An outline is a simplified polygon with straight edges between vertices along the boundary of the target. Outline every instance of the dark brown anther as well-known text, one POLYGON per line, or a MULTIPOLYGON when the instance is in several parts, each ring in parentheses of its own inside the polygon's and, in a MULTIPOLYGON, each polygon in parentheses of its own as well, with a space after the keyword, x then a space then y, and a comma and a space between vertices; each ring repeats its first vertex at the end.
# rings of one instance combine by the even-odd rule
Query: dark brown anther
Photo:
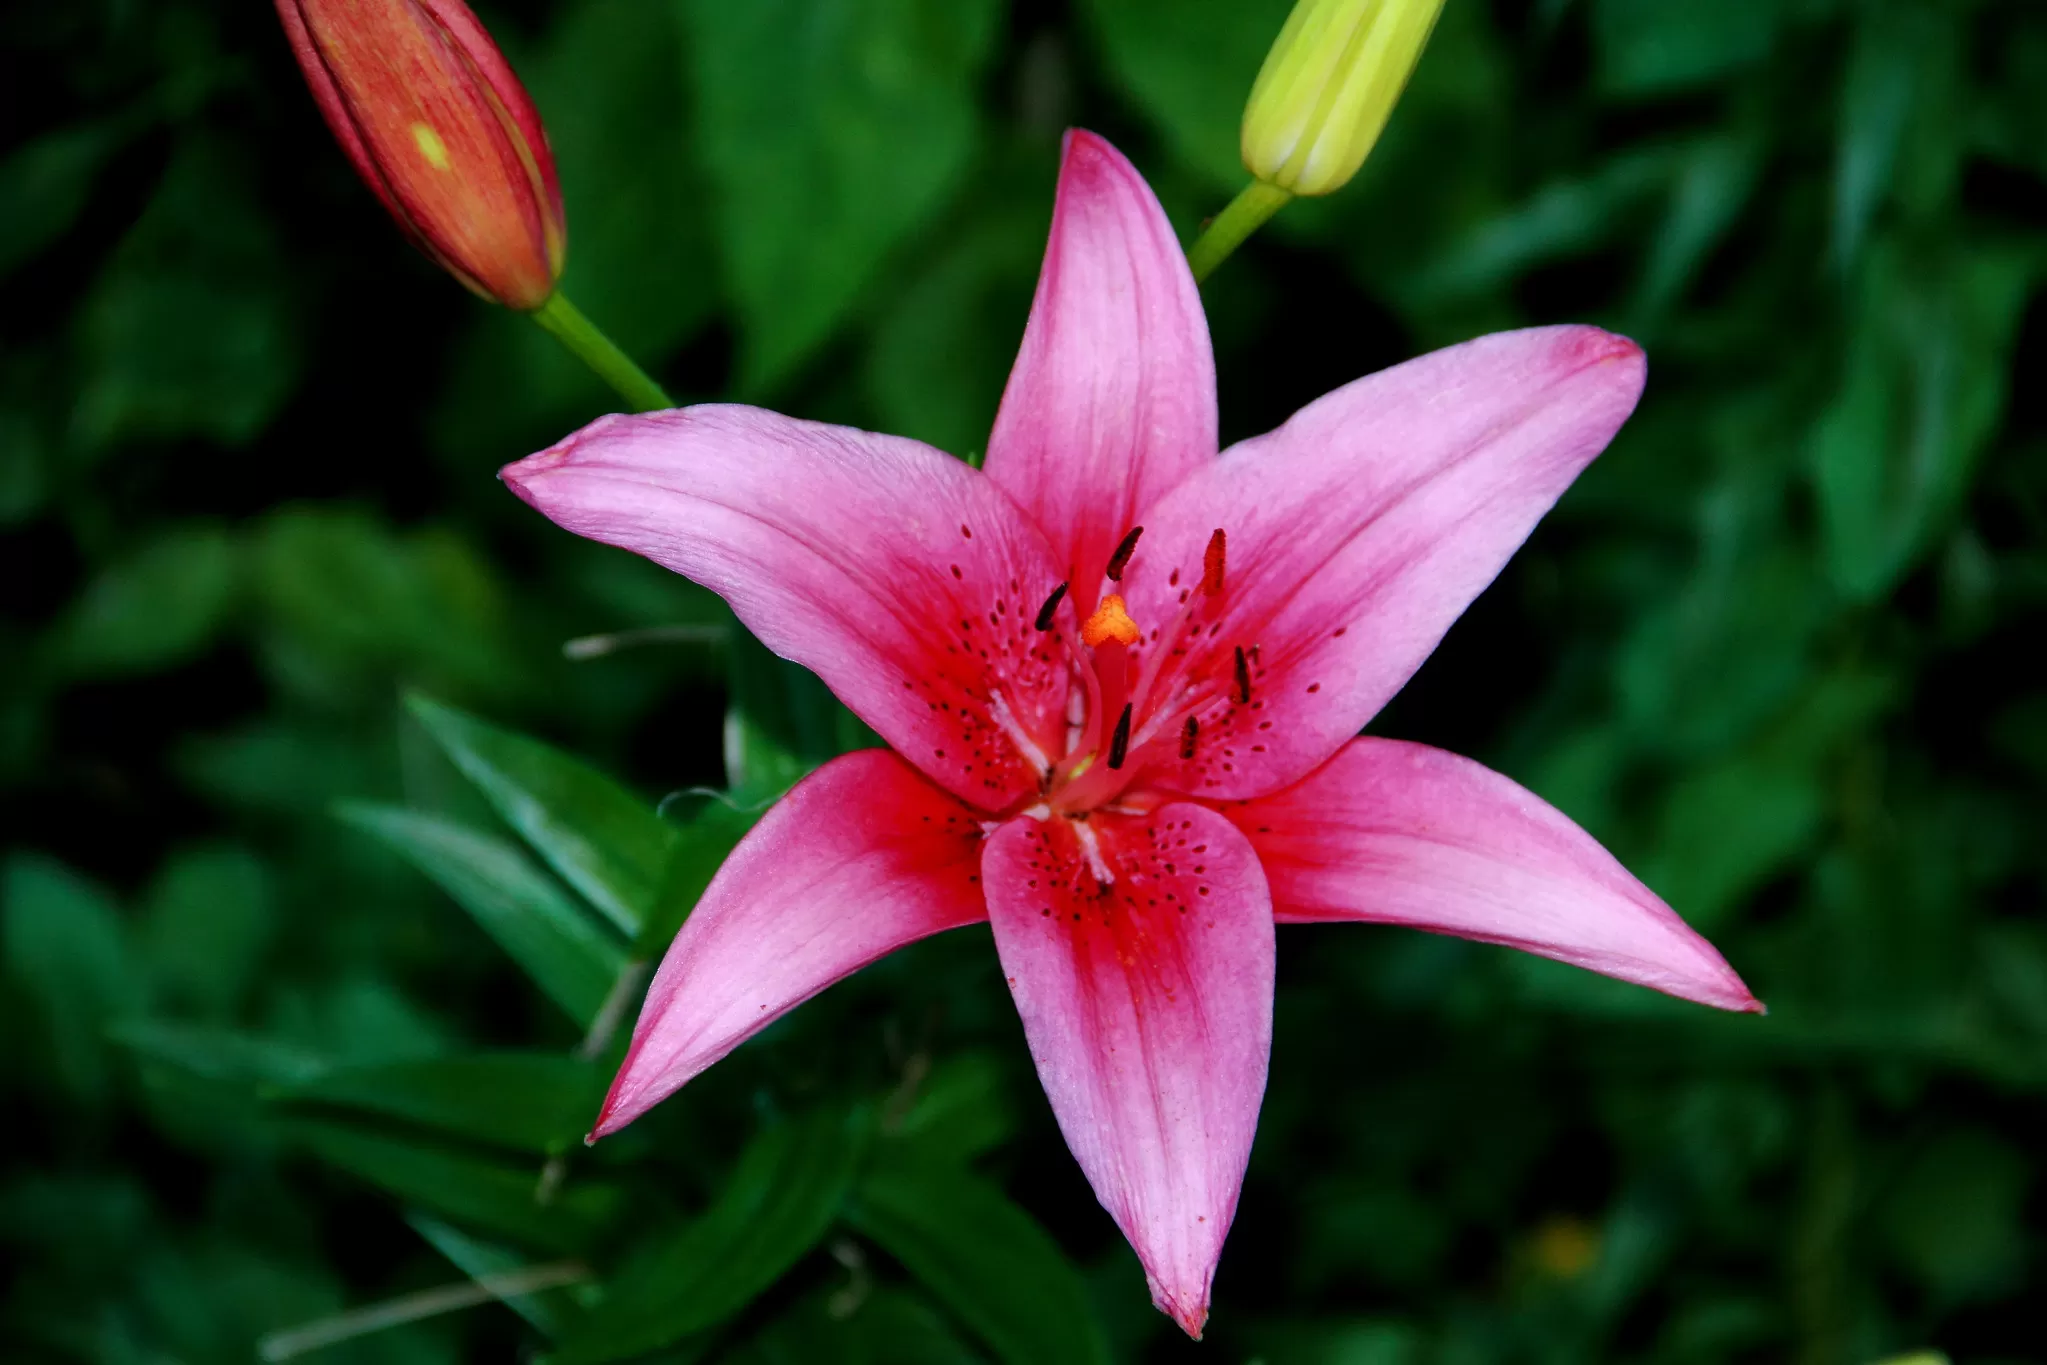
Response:
POLYGON ((1118 545, 1109 560, 1106 569, 1106 576, 1113 581, 1120 581, 1124 570, 1136 547, 1144 528, 1140 525, 1132 528, 1118 545))
POLYGON ((1219 596, 1223 592, 1226 554, 1226 536, 1223 529, 1217 528, 1213 533, 1204 555, 1204 575, 1202 587, 1205 594, 1211 597, 1219 596))
POLYGON ((1180 748, 1180 757, 1184 760, 1192 760, 1195 755, 1199 731, 1198 719, 1190 716, 1187 720, 1183 731, 1180 748))
POLYGON ((1251 683, 1246 655, 1243 647, 1239 646, 1235 648, 1234 667, 1239 704, 1248 704, 1251 699, 1251 683))
POLYGON ((1120 769, 1126 757, 1132 720, 1133 703, 1125 703, 1112 735, 1107 764, 1110 770, 1120 769))
POLYGON ((1068 589, 1068 584, 1062 581, 1053 591, 1038 611, 1034 623, 1035 629, 1041 632, 1049 631, 1054 623, 1056 610, 1068 589))

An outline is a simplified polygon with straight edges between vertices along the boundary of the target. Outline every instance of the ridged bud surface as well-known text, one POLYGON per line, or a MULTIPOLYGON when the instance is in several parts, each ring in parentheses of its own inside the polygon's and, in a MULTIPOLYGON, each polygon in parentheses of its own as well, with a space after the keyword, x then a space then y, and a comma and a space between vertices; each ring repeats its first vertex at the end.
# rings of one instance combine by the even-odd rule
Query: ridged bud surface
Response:
POLYGON ((418 246, 471 290, 514 309, 536 309, 551 296, 565 256, 565 226, 558 180, 538 112, 496 45, 471 11, 457 0, 276 0, 287 36, 323 115, 361 176, 418 246))
POLYGON ((1441 11, 1443 0, 1299 0, 1263 65, 1246 107, 1240 144, 1245 165, 1256 178, 1297 195, 1327 195, 1352 179, 1383 130, 1441 11))

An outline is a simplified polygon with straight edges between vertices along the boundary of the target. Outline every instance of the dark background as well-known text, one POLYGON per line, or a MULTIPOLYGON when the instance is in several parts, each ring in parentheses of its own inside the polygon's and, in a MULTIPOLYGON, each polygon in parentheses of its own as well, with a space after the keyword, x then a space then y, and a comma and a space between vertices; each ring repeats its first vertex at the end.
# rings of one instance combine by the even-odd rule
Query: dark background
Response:
MULTIPOLYGON (((1034 1079, 982 929, 918 946, 809 1004, 593 1160, 635 1192, 573 1249, 606 1276, 656 1214, 701 1209, 756 1131, 824 1095, 887 1095, 921 1067, 971 1079, 972 1156, 1078 1265, 1119 1359, 1297 1362, 1864 1362, 1927 1346, 1968 1362, 2047 1360, 2047 1244, 2036 1158, 2047 1138, 2047 688, 2038 662, 2047 602, 2047 9, 2026 0, 1453 0, 1384 141, 1347 191, 1287 209, 1207 287, 1227 440, 1264 430, 1330 386, 1491 328, 1576 320, 1629 332, 1652 357, 1641 411, 1372 730, 1468 752, 1533 787, 1591 829, 1725 952, 1772 1013, 1731 1019, 1503 950, 1378 928, 1284 930, 1271 1090, 1204 1346, 1179 1341, 1065 1152, 1034 1079)), ((505 493, 493 472, 613 404, 534 326, 470 298, 404 245, 326 135, 267 6, 254 0, 71 0, 0 10, 0 1061, 7 1119, 0 1168, 0 1352, 21 1361, 248 1361, 259 1335, 460 1277, 414 1229, 437 1190, 308 1127, 277 1078, 513 1047, 566 1052, 579 1033, 433 883, 333 815, 338 799, 397 801, 485 826, 492 816, 400 704, 410 688, 585 756, 645 798, 723 782, 729 677, 764 732, 820 701, 749 650, 710 597, 646 564, 561 534, 505 493), (681 623, 707 629, 574 663, 567 638, 681 623)), ((1235 122, 1285 0, 518 0, 482 10, 547 117, 569 206, 569 294, 686 401, 727 396, 978 450, 1020 333, 1050 210, 1061 128, 1091 126, 1131 155, 1188 236, 1240 186, 1235 122)), ((974 1360, 986 1346, 857 1233, 839 1233, 696 1347, 707 1359, 974 1360)), ((479 1307, 308 1357, 413 1362, 509 1359, 539 1338, 505 1308, 479 1307)))

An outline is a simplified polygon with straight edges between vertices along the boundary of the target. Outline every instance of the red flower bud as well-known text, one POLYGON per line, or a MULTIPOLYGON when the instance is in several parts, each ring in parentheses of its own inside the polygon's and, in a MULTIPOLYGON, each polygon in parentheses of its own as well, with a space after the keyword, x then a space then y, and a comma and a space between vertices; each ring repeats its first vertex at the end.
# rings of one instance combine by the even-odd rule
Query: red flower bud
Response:
POLYGON ((324 117, 360 174, 411 238, 431 257, 477 294, 521 311, 537 308, 551 296, 564 259, 565 225, 559 185, 541 121, 527 93, 480 22, 460 0, 275 0, 288 37, 324 117))

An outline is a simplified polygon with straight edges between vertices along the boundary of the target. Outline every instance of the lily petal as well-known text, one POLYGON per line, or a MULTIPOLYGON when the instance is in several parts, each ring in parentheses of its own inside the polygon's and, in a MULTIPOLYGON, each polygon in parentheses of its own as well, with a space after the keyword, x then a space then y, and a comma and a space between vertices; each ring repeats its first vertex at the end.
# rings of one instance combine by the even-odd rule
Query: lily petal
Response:
POLYGON ((1036 520, 1068 574, 1082 616, 1092 609, 1108 557, 1141 512, 1185 476, 1211 462, 1217 450, 1216 392, 1212 348, 1199 295, 1177 240, 1152 191, 1126 159, 1103 139, 1082 129, 1067 135, 1050 236, 1028 325, 989 440, 985 469, 1036 520))
POLYGON ((636 551, 720 593, 752 632, 778 654, 807 666, 896 749, 942 787, 988 811, 1036 790, 1045 763, 1031 754, 1063 732, 1067 678, 1032 626, 1037 610, 1062 577, 1040 535, 989 479, 918 441, 803 421, 744 406, 707 405, 636 417, 610 416, 501 472, 505 482, 537 509, 572 532, 636 551))
POLYGON ((1155 1304, 1198 1338, 1207 1314, 1211 1278, 1238 1199, 1267 1075, 1273 998, 1274 939, 1268 890, 1252 849, 1230 823, 1207 808, 1176 802, 1141 818, 1098 814, 1086 823, 1013 819, 990 838, 982 862, 994 939, 1042 1082, 1069 1148, 1145 1267, 1155 1304))
POLYGON ((1640 397, 1646 362, 1634 343, 1590 327, 1558 327, 1497 334, 1433 353, 1350 384, 1309 405, 1276 430, 1233 447, 1146 513, 1147 531, 1123 577, 1130 612, 1143 627, 1156 629, 1173 621, 1188 590, 1203 580, 1204 551, 1217 527, 1227 531, 1225 586, 1217 607, 1196 599, 1198 635, 1163 644, 1191 650, 1186 676, 1224 699, 1200 716, 1200 745, 1191 761, 1170 755, 1154 779, 1169 788, 1216 800, 1256 797, 1299 779, 1348 741, 1405 682, 1583 468, 1605 447, 1640 397), (1234 650, 1246 650, 1250 703, 1235 705, 1234 650))
POLYGON ((1286 922, 1353 920, 1396 924, 1511 946, 1714 1007, 1758 1013, 1763 1008, 1717 951, 1566 816, 1507 778, 1468 759, 1429 746, 1369 737, 1354 740, 1325 766, 1282 793, 1224 809, 1252 843, 1269 879, 1277 918, 1286 922))
POLYGON ((596 1123, 593 1138, 620 1129, 797 1004, 894 949, 931 934, 981 920, 986 914, 978 866, 984 834, 974 811, 944 794, 891 752, 870 749, 833 759, 796 785, 735 848, 670 946, 651 984, 627 1054, 596 1123))

